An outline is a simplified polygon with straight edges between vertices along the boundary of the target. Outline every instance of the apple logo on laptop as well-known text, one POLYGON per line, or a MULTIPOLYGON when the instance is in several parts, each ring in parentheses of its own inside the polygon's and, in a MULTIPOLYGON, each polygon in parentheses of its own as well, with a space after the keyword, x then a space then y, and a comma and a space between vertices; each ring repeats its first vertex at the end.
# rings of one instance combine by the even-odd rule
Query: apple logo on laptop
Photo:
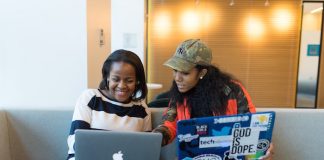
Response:
POLYGON ((123 154, 121 151, 118 151, 118 153, 114 153, 112 157, 113 159, 114 160, 123 160, 123 156, 122 158, 123 154))

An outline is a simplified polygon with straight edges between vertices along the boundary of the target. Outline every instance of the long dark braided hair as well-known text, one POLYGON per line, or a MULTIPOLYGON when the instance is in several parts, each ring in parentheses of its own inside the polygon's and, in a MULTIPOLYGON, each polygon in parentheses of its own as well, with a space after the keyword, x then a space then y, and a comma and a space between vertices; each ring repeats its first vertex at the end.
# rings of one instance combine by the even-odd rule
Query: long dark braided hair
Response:
POLYGON ((207 69, 206 75, 201 79, 199 81, 195 87, 185 93, 180 93, 176 84, 174 80, 170 91, 170 95, 171 99, 170 103, 170 107, 175 107, 177 103, 183 103, 185 98, 187 99, 187 104, 190 110, 191 118, 200 117, 204 117, 216 115, 225 115, 226 111, 227 102, 229 98, 227 94, 223 91, 228 87, 235 90, 235 84, 232 83, 233 77, 228 74, 223 72, 218 68, 212 65, 206 66, 197 65, 196 68, 200 71, 203 69, 207 69))

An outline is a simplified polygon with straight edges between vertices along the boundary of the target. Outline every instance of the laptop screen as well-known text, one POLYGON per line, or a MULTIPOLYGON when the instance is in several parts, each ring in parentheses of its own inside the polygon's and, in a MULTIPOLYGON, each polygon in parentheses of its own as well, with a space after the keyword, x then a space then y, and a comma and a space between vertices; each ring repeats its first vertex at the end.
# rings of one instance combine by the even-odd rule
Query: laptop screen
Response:
POLYGON ((264 155, 269 147, 271 141, 273 126, 274 128, 275 112, 258 112, 260 113, 248 114, 241 114, 229 116, 221 116, 201 118, 197 118, 179 121, 177 127, 177 142, 178 156, 179 160, 187 160, 192 159, 201 160, 205 159, 222 160, 256 159, 264 155))

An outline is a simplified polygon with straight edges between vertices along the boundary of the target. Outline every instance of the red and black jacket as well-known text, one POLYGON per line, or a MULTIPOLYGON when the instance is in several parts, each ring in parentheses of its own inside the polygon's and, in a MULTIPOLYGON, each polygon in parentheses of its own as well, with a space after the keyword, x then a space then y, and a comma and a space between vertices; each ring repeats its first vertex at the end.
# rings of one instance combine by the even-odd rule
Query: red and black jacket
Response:
MULTIPOLYGON (((161 132, 163 135, 163 140, 162 145, 165 145, 171 143, 174 139, 176 137, 177 121, 182 120, 190 119, 191 118, 191 114, 190 114, 186 99, 185 98, 184 103, 181 104, 177 103, 176 107, 171 107, 169 104, 169 106, 165 111, 163 114, 163 124, 162 124, 155 129, 153 130, 156 132, 161 132)), ((251 100, 250 96, 246 90, 240 83, 236 82, 233 83, 237 84, 240 89, 236 93, 231 90, 230 88, 225 88, 227 89, 223 91, 229 96, 229 98, 226 109, 226 115, 232 115, 244 113, 255 113, 256 111, 255 107, 251 100)))

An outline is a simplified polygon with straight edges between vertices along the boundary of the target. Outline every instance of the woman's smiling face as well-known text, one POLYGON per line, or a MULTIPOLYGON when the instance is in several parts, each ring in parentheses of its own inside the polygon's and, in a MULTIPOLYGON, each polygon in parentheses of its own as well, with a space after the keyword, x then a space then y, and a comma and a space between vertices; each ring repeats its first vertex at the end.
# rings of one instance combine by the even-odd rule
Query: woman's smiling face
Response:
POLYGON ((133 94, 135 90, 136 84, 136 73, 135 69, 131 64, 124 62, 120 61, 122 62, 113 62, 111 65, 111 69, 109 75, 108 79, 107 77, 109 90, 108 91, 108 97, 115 100, 119 102, 126 103, 130 101, 133 94))

